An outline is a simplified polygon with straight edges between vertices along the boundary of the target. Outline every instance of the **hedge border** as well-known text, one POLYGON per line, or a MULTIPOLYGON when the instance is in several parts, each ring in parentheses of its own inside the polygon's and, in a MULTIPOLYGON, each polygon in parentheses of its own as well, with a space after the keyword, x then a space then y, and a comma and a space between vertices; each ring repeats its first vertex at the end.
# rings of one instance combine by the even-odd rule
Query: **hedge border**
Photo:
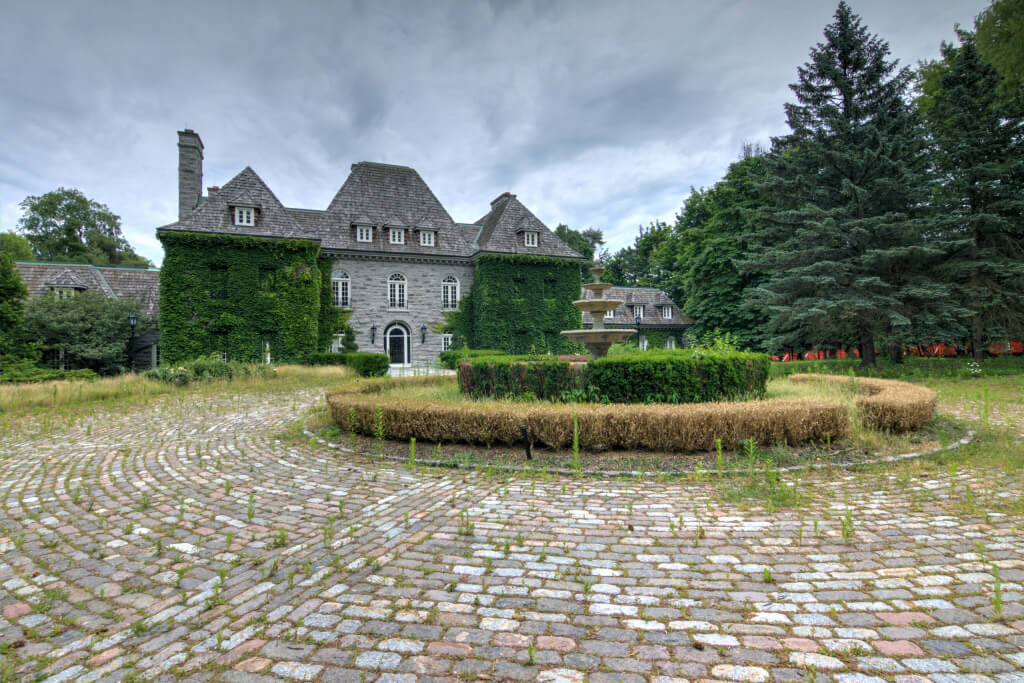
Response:
POLYGON ((923 428, 934 418, 937 395, 934 391, 921 386, 896 380, 869 378, 855 378, 833 375, 811 374, 795 374, 789 376, 789 380, 800 383, 815 381, 823 382, 833 386, 848 385, 852 380, 864 395, 856 399, 855 403, 866 426, 883 431, 902 432, 923 428))
POLYGON ((580 447, 594 450, 633 449, 676 452, 713 450, 717 438, 726 448, 734 448, 742 441, 751 437, 764 446, 782 442, 793 444, 842 438, 848 434, 850 424, 845 407, 837 403, 805 400, 663 405, 615 404, 582 404, 570 405, 511 403, 484 401, 458 403, 380 397, 380 393, 393 382, 427 384, 451 381, 449 377, 361 380, 329 390, 325 396, 333 419, 344 431, 352 427, 358 434, 375 435, 378 408, 383 419, 383 438, 404 441, 412 437, 426 441, 519 444, 521 425, 525 424, 532 442, 560 449, 572 444, 574 414, 578 417, 580 447))

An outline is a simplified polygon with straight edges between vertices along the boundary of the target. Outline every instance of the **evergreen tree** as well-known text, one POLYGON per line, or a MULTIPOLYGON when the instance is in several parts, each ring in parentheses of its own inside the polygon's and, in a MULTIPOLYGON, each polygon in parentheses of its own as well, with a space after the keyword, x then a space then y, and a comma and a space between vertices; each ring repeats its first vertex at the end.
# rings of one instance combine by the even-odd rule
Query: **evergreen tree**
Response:
POLYGON ((23 319, 28 293, 27 289, 14 264, 10 254, 3 252, 0 256, 0 357, 6 362, 12 358, 22 356, 19 352, 22 345, 17 342, 18 337, 17 333, 23 319))
POLYGON ((983 58, 997 69, 1002 77, 1001 88, 1004 93, 1012 98, 1017 97, 1024 97, 1024 0, 993 0, 990 6, 977 16, 975 23, 977 48, 983 58))
POLYGON ((1013 102, 1000 96, 1000 75, 994 67, 979 55, 973 35, 961 31, 959 48, 944 43, 941 78, 923 82, 924 96, 929 98, 928 119, 934 142, 934 161, 941 180, 937 195, 936 232, 953 247, 938 275, 954 285, 955 296, 967 313, 974 358, 981 362, 986 346, 994 340, 1024 335, 1024 142, 1024 113, 1013 102))
POLYGON ((659 220, 646 227, 641 227, 638 235, 635 239, 634 245, 620 250, 606 260, 605 265, 606 269, 602 277, 604 281, 621 286, 642 286, 664 288, 670 274, 664 269, 664 260, 659 253, 671 238, 672 226, 659 220))
POLYGON ((921 240, 921 224, 913 213, 926 199, 928 186, 923 161, 924 136, 914 111, 904 99, 912 73, 889 58, 888 44, 867 30, 845 2, 841 2, 820 43, 810 50, 810 61, 798 69, 798 82, 790 86, 798 100, 785 106, 791 135, 773 140, 773 151, 766 159, 768 174, 763 190, 772 204, 756 212, 758 249, 743 265, 744 271, 770 273, 768 281, 754 291, 754 303, 769 315, 767 346, 777 349, 824 345, 837 346, 859 345, 864 364, 874 365, 876 339, 889 338, 901 345, 941 322, 945 287, 926 278, 926 269, 942 252, 921 240))

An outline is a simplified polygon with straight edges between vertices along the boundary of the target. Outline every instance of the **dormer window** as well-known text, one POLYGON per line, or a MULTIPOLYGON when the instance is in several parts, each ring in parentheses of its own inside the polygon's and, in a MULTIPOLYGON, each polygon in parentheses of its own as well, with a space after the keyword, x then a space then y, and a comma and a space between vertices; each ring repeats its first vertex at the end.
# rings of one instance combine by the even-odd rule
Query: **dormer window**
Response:
POLYGON ((389 240, 390 244, 401 245, 405 243, 405 230, 402 228, 389 228, 389 240))
POLYGON ((609 310, 604 313, 604 318, 607 319, 613 319, 614 317, 614 308, 613 310, 609 310))
POLYGON ((538 247, 538 232, 534 231, 524 231, 524 246, 529 247, 538 247))
POLYGON ((435 246, 435 231, 429 230, 425 230, 420 232, 420 245, 422 246, 431 247, 435 246))
POLYGON ((234 208, 234 224, 238 226, 254 226, 255 216, 255 209, 252 207, 243 207, 239 206, 234 208))
POLYGON ((644 319, 645 307, 643 304, 636 304, 638 305, 633 305, 632 309, 634 318, 644 319))
POLYGON ((364 243, 372 242, 373 230, 372 226, 356 226, 356 242, 366 242, 364 243))
POLYGON ((663 305, 662 308, 662 315, 663 319, 672 319, 672 305, 663 305))
POLYGON ((76 288, 68 287, 53 287, 52 290, 55 297, 59 300, 71 298, 75 296, 77 292, 76 288))

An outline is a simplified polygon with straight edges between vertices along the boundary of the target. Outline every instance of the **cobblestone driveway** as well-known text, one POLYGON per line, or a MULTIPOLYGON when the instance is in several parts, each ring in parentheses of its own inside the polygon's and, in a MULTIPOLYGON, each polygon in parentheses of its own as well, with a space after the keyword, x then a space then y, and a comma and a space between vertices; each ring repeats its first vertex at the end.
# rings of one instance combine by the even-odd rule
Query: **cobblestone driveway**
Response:
POLYGON ((0 462, 0 603, 1 679, 112 680, 135 678, 246 680, 411 680, 419 678, 568 681, 698 680, 933 681, 1024 681, 1024 537, 1019 518, 964 512, 962 496, 1021 496, 1022 477, 965 472, 927 479, 865 474, 809 475, 801 482, 813 501, 800 511, 773 512, 718 503, 716 488, 708 483, 498 479, 474 473, 421 473, 273 438, 301 411, 321 398, 308 394, 225 397, 183 407, 166 400, 131 414, 90 418, 64 430, 5 435, 0 462))

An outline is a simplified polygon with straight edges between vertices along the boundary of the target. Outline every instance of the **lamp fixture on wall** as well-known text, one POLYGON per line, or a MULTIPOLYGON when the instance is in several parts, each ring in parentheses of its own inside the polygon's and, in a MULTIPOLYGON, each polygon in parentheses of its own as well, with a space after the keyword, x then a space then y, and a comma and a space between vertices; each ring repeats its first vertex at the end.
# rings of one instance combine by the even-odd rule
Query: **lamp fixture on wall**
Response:
POLYGON ((425 344, 426 336, 428 331, 426 326, 425 324, 421 326, 420 330, 421 334, 421 344, 425 344))
POLYGON ((370 329, 371 341, 371 345, 372 347, 375 343, 375 337, 377 329, 377 325, 373 324, 370 329))

